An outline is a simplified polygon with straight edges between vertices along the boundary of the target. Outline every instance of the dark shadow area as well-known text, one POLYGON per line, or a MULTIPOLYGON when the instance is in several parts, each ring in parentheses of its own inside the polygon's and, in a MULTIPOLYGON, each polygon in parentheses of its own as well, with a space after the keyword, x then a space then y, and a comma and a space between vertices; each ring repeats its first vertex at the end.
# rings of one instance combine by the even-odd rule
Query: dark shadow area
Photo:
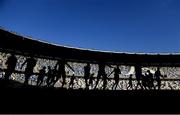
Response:
POLYGON ((0 113, 70 113, 104 113, 102 114, 111 113, 179 113, 179 106, 175 103, 179 103, 180 91, 160 90, 161 91, 155 90, 157 91, 148 90, 150 91, 140 90, 118 91, 119 90, 114 91, 100 90, 102 91, 96 90, 81 90, 83 89, 75 90, 68 90, 60 88, 56 89, 57 88, 42 88, 34 86, 30 86, 22 87, 21 88, 22 84, 14 81, 8 81, 8 83, 1 79, 0 82, 0 91, 1 93, 0 98, 4 101, 1 101, 1 109, 0 113))

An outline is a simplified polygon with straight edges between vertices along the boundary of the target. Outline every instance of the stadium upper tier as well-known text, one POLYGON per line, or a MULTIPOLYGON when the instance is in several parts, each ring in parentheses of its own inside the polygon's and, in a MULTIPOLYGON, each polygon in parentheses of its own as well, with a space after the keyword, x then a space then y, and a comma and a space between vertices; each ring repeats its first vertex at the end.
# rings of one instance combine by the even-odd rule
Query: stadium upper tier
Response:
POLYGON ((34 57, 45 58, 55 59, 62 58, 66 59, 67 61, 78 62, 87 62, 96 63, 100 61, 111 64, 117 64, 132 65, 139 64, 143 66, 171 66, 175 67, 176 66, 180 66, 180 53, 175 53, 171 54, 165 53, 160 53, 156 54, 152 53, 122 53, 118 52, 102 51, 98 51, 86 49, 76 48, 64 46, 57 45, 38 40, 35 40, 31 38, 22 36, 17 34, 13 32, 8 31, 4 29, 0 29, 0 48, 2 52, 10 52, 8 53, 14 52, 18 54, 29 56, 29 55, 33 54, 34 57))

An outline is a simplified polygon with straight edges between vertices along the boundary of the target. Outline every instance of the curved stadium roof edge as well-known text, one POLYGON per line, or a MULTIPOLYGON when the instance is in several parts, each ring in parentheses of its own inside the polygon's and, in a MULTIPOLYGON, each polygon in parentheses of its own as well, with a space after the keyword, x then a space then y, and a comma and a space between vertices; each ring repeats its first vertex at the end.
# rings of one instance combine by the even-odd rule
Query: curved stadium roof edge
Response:
POLYGON ((160 53, 162 52, 158 53, 148 53, 138 52, 134 53, 130 52, 126 52, 112 51, 99 50, 86 48, 82 48, 69 46, 62 45, 55 43, 51 43, 47 41, 38 39, 33 37, 22 35, 14 31, 11 31, 5 28, 0 26, 0 30, 3 30, 9 32, 18 36, 19 36, 29 39, 34 40, 39 42, 53 45, 59 47, 57 46, 63 47, 75 49, 80 50, 85 50, 97 52, 111 53, 126 54, 135 54, 139 55, 143 54, 141 55, 147 55, 145 54, 150 55, 180 55, 180 52, 168 53, 160 53))
POLYGON ((173 53, 175 54, 167 53, 129 53, 121 52, 103 51, 87 49, 71 47, 59 45, 47 42, 40 40, 34 39, 30 37, 26 37, 18 34, 17 33, 8 31, 0 28, 0 47, 1 51, 6 51, 10 50, 13 51, 18 52, 23 55, 31 55, 31 54, 40 58, 62 59, 63 58, 69 60, 67 61, 80 62, 87 62, 96 63, 100 61, 113 64, 117 63, 121 64, 132 65, 139 63, 142 65, 150 66, 148 65, 155 66, 159 65, 164 66, 179 66, 180 68, 180 53, 173 53))

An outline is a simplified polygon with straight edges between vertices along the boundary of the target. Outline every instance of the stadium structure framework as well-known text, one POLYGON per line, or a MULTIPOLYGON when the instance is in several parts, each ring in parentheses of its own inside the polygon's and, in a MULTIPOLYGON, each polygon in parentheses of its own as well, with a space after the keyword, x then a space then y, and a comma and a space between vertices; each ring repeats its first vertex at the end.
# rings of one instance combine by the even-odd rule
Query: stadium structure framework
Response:
MULTIPOLYGON (((150 90, 146 91, 136 90, 127 91, 105 90, 92 90, 92 91, 80 89, 81 90, 69 90, 59 89, 43 88, 30 86, 19 88, 12 88, 18 85, 22 85, 18 82, 14 81, 10 81, 10 88, 6 88, 2 87, 3 82, 0 78, 0 89, 2 94, 0 98, 9 100, 2 104, 3 106, 1 112, 3 111, 6 113, 22 113, 20 109, 23 109, 29 113, 37 113, 34 110, 40 113, 59 113, 59 108, 61 109, 60 111, 64 113, 81 113, 79 110, 79 106, 72 106, 71 103, 76 104, 80 102, 84 106, 80 106, 81 110, 90 111, 87 113, 95 113, 89 110, 92 109, 102 112, 99 113, 106 113, 110 112, 107 103, 109 103, 111 107, 115 102, 121 104, 125 98, 129 102, 125 105, 126 106, 122 105, 120 111, 118 106, 113 106, 115 108, 110 108, 114 110, 114 111, 119 112, 131 113, 133 111, 127 111, 128 104, 131 103, 139 103, 139 100, 144 100, 140 103, 143 105, 149 103, 153 103, 148 99, 152 96, 156 96, 156 98, 159 102, 163 103, 168 98, 162 98, 161 99, 162 95, 175 97, 180 95, 179 91, 166 90, 164 91, 150 90), (95 96, 98 102, 104 104, 103 109, 100 109, 97 103, 89 99, 95 99, 95 96), (11 103, 11 107, 7 112, 4 108, 10 103, 11 103), (21 105, 27 105, 20 108, 15 105, 21 101, 21 105), (39 105, 33 103, 39 102, 43 108, 39 109, 39 105), (74 111, 68 111, 64 108, 70 108, 74 111), (85 106, 86 104, 93 105, 88 108, 85 106), (54 103, 59 103, 61 104, 55 107, 54 103), (24 100, 21 99, 22 96, 27 98, 24 100), (29 108, 33 104, 33 109, 29 108), (141 98, 145 96, 147 97, 145 99, 141 98), (33 101, 29 101, 28 99, 33 99, 33 101), (65 98, 66 102, 62 102, 65 98), (50 109, 49 106, 54 107, 50 109), (132 98, 133 95, 136 98, 132 98), (86 99, 82 99, 83 96, 86 99), (121 96, 121 98, 118 97, 121 96)), ((149 67, 153 66, 158 67, 180 67, 180 53, 131 53, 104 51, 99 51, 87 49, 77 48, 64 46, 53 44, 23 36, 13 32, 0 28, 0 52, 5 53, 14 53, 17 55, 28 56, 32 55, 37 58, 57 60, 58 59, 65 59, 69 62, 85 63, 89 62, 96 65, 100 61, 111 65, 120 64, 118 65, 135 66, 137 63, 144 67, 149 67)), ((173 102, 177 101, 177 98, 172 98, 171 97, 172 101, 169 101, 173 106, 173 102)), ((169 110, 167 106, 163 106, 166 108, 161 109, 165 112, 169 110)), ((149 109, 144 106, 140 106, 145 110, 149 111, 149 109)), ((153 109, 158 109, 158 103, 154 103, 157 104, 153 109)), ((140 113, 137 108, 134 112, 140 113)))
POLYGON ((119 64, 130 65, 134 65, 138 63, 143 66, 159 66, 164 67, 162 66, 171 67, 179 67, 180 65, 180 53, 126 53, 120 52, 100 51, 93 50, 78 48, 70 47, 53 44, 38 40, 35 40, 31 38, 22 36, 14 32, 12 32, 5 30, 1 28, 0 31, 0 49, 3 53, 3 51, 8 52, 14 52, 18 54, 29 55, 33 53, 34 57, 45 58, 49 58, 55 59, 64 58, 68 61, 76 62, 80 62, 87 63, 85 62, 97 63, 98 61, 102 61, 109 64, 119 64))

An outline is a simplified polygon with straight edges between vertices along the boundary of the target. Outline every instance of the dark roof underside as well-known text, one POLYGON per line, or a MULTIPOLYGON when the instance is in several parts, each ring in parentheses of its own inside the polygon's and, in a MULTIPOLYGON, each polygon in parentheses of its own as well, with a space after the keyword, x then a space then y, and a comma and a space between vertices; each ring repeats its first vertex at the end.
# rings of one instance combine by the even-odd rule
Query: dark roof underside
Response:
POLYGON ((158 55, 138 54, 133 54, 104 52, 94 51, 88 50, 84 50, 73 48, 58 46, 46 43, 20 36, 4 30, 0 28, 0 45, 1 51, 6 51, 4 52, 12 51, 16 51, 14 52, 19 53, 22 55, 26 55, 33 54, 36 56, 44 58, 64 58, 70 61, 83 62, 88 62, 97 63, 98 61, 102 61, 107 63, 116 64, 116 63, 129 65, 133 65, 137 63, 140 63, 141 65, 148 66, 158 66, 159 64, 162 66, 180 66, 180 56, 179 54, 169 55, 158 55))

